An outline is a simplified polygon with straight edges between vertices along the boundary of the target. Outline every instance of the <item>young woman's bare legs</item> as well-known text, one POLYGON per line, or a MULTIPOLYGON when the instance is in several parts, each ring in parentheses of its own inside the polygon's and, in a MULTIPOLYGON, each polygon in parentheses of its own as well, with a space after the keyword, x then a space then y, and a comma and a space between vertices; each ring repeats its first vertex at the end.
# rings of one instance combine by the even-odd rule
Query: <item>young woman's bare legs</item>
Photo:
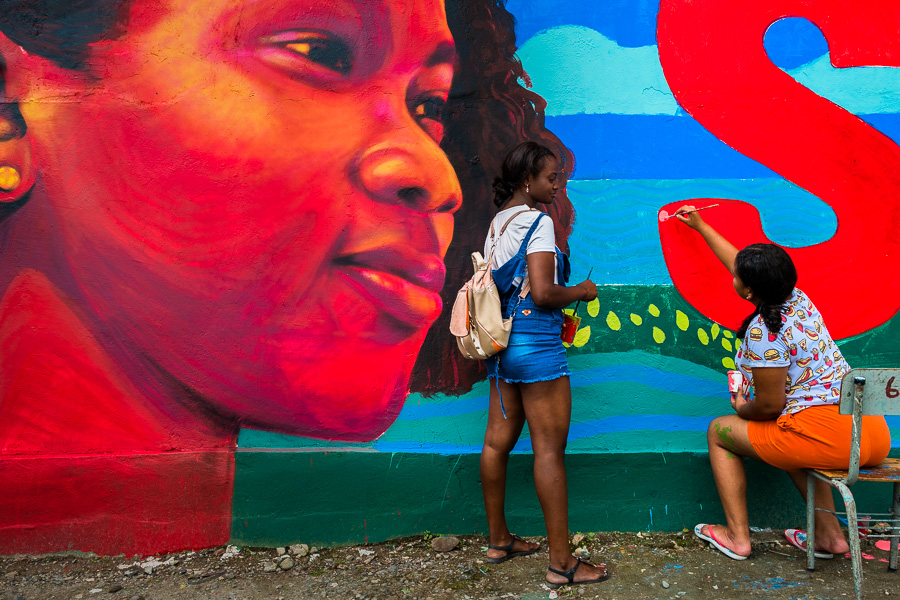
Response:
MULTIPOLYGON (((816 508, 820 508, 829 512, 816 511, 815 522, 815 550, 837 554, 843 554, 849 551, 850 547, 844 536, 839 522, 834 514, 835 508, 831 487, 823 481, 816 480, 815 501, 816 508)), ((788 473, 798 490, 805 500, 807 476, 804 471, 794 471, 788 473)))
MULTIPOLYGON (((499 385, 502 392, 503 406, 506 411, 507 419, 503 418, 496 380, 491 380, 488 420, 483 449, 480 461, 480 471, 484 501, 489 529, 489 545, 504 546, 512 542, 513 538, 507 526, 504 508, 507 467, 509 454, 519 437, 525 421, 522 400, 518 385, 510 384, 500 380, 499 385)), ((516 540, 510 552, 528 551, 540 545, 516 540)), ((489 549, 486 555, 490 558, 501 558, 507 553, 501 550, 489 549)))
MULTIPOLYGON (((567 481, 564 458, 571 415, 571 390, 568 376, 554 380, 520 385, 522 404, 529 428, 534 456, 534 475, 536 491, 542 508, 547 531, 551 567, 558 570, 567 571, 576 565, 576 560, 569 550, 568 505, 567 481)), ((606 568, 585 563, 575 572, 575 581, 587 581, 607 576, 606 568)), ((565 583, 567 579, 548 570, 547 579, 552 583, 565 583)))
MULTIPOLYGON (((750 443, 747 428, 748 421, 735 415, 729 415, 714 419, 708 429, 708 441, 710 462, 717 488, 726 518, 726 526, 712 526, 715 538, 726 547, 741 555, 748 556, 751 551, 751 545, 746 496, 747 484, 745 468, 742 457, 759 458, 750 443)), ((702 532, 709 535, 707 531, 702 532)))

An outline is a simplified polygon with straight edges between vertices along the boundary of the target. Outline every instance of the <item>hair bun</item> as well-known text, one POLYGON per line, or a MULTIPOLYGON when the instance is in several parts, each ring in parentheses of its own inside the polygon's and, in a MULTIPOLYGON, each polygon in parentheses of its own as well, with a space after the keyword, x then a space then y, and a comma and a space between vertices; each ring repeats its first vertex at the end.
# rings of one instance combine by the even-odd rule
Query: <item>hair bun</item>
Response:
POLYGON ((513 196, 515 189, 512 184, 499 177, 496 177, 493 182, 492 189, 494 196, 494 203, 499 207, 507 200, 513 196))

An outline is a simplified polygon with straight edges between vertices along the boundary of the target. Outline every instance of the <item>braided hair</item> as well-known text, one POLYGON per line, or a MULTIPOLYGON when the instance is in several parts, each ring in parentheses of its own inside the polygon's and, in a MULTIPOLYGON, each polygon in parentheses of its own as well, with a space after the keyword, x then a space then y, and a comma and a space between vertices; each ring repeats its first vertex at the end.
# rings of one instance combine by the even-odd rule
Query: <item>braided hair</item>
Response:
POLYGON ((735 259, 735 273, 760 301, 753 312, 744 319, 737 333, 739 338, 743 338, 750 324, 757 316, 761 317, 770 333, 775 334, 779 333, 783 323, 781 315, 784 304, 791 296, 797 281, 796 269, 788 253, 782 248, 774 244, 757 243, 750 245, 739 251, 735 259))

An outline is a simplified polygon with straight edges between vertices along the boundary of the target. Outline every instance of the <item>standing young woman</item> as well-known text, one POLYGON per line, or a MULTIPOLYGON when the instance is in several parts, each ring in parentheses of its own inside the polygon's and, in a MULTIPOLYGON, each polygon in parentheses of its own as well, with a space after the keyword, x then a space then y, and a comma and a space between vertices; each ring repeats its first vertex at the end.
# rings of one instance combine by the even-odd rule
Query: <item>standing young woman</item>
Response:
POLYGON ((550 585, 595 583, 609 578, 605 565, 594 565, 574 557, 569 550, 567 508, 567 487, 564 457, 571 412, 571 395, 568 366, 560 336, 563 307, 579 300, 590 301, 597 297, 596 287, 589 279, 573 287, 565 287, 569 272, 568 257, 556 248, 552 219, 534 207, 553 203, 558 187, 558 160, 549 148, 527 141, 510 151, 502 166, 502 177, 494 179, 494 201, 500 209, 493 222, 485 243, 485 257, 493 250, 492 271, 503 301, 504 316, 514 316, 508 348, 486 361, 491 387, 487 429, 480 463, 483 492, 490 533, 488 560, 495 563, 537 552, 539 546, 511 534, 506 524, 504 508, 507 463, 510 454, 527 420, 533 448, 535 486, 544 516, 551 559, 546 578, 550 585))
MULTIPOLYGON (((795 287, 798 275, 788 252, 773 244, 752 244, 739 251, 698 215, 690 205, 676 211, 678 219, 702 235, 704 241, 734 276, 734 291, 755 307, 736 333, 742 340, 734 360, 744 379, 740 390, 731 398, 736 414, 715 418, 709 426, 708 441, 711 466, 726 518, 727 526, 698 524, 694 533, 732 559, 743 560, 750 555, 751 545, 746 498, 747 482, 742 457, 751 457, 787 471, 801 494, 805 496, 806 478, 803 468, 845 469, 849 461, 852 417, 838 414, 842 378, 850 369, 830 335, 817 309, 805 294, 795 287)), ((817 556, 825 559, 850 550, 835 515, 832 492, 825 482, 816 482, 816 512, 815 537, 817 556)), ((884 460, 890 449, 890 434, 883 416, 864 416, 862 425, 861 466, 873 466, 884 460)), ((789 529, 784 534, 793 545, 805 549, 805 532, 789 529)))

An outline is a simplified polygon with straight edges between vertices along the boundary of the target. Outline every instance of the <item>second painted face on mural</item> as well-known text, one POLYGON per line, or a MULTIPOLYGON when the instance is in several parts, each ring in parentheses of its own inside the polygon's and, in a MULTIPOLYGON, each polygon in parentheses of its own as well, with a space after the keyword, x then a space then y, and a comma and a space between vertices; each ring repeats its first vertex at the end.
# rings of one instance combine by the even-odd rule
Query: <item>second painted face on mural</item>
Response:
POLYGON ((380 2, 269 0, 251 3, 232 0, 150 2, 136 1, 123 38, 97 45, 89 59, 88 76, 30 57, 43 71, 31 81, 28 95, 39 102, 21 103, 58 231, 57 242, 79 292, 80 310, 118 340, 110 346, 123 363, 152 369, 178 381, 211 410, 249 426, 342 439, 372 439, 393 421, 405 397, 409 375, 426 331, 440 311, 444 255, 452 237, 453 214, 462 199, 457 179, 439 144, 442 134, 440 115, 452 79, 454 51, 441 0, 387 0, 380 2), (62 93, 78 102, 46 102, 62 93))

